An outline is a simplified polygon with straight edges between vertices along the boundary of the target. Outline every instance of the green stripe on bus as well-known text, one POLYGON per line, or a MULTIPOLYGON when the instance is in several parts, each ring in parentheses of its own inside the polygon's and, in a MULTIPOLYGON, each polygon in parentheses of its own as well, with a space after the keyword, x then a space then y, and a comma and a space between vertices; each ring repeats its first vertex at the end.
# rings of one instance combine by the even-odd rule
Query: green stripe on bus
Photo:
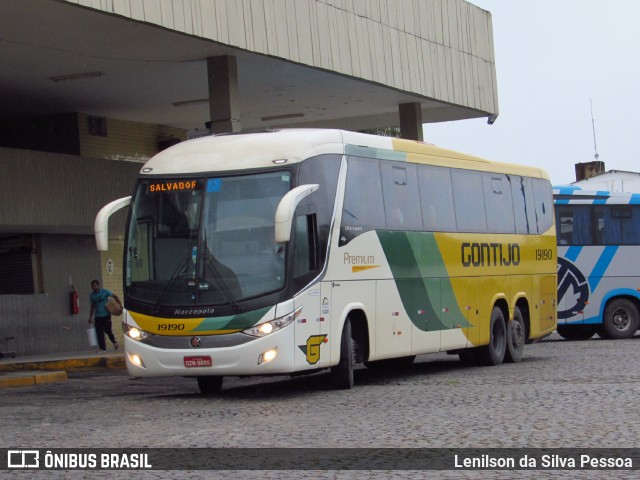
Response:
POLYGON ((264 317, 271 307, 265 307, 260 309, 254 310, 240 314, 214 318, 206 318, 192 331, 206 331, 229 330, 243 330, 253 326, 264 317))
POLYGON ((440 298, 455 298, 455 294, 433 233, 427 232, 406 232, 376 231, 392 273, 405 310, 413 324, 422 331, 433 331, 468 327, 469 323, 457 304, 448 305, 447 315, 443 315, 440 305, 440 298))

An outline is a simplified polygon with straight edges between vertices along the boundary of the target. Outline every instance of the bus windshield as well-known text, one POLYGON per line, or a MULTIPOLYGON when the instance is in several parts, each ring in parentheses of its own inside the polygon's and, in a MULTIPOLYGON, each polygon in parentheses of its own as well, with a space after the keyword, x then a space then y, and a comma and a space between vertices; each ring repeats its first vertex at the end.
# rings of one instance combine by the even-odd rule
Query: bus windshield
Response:
POLYGON ((126 247, 125 296, 151 305, 234 305, 238 301, 282 289, 285 281, 284 246, 274 242, 274 223, 275 211, 281 198, 291 189, 291 176, 289 172, 279 171, 249 175, 201 178, 159 179, 140 180, 133 198, 126 247))

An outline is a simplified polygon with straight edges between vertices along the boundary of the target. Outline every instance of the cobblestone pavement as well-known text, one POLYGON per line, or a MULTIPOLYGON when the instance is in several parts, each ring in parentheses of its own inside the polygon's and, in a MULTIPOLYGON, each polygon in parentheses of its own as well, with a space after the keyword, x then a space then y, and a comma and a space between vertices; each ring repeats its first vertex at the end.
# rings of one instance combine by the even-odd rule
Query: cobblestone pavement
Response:
MULTIPOLYGON (((69 372, 68 382, 0 390, 0 405, 3 411, 0 444, 8 448, 279 447, 320 447, 329 448, 370 447, 437 448, 490 447, 555 448, 640 447, 640 423, 638 407, 640 380, 637 365, 640 354, 640 336, 620 341, 594 339, 583 342, 565 341, 554 335, 545 341, 526 347, 522 363, 488 367, 466 367, 453 356, 438 354, 418 357, 415 363, 404 370, 384 373, 363 369, 356 371, 356 388, 347 392, 332 389, 327 374, 289 378, 226 379, 222 393, 215 397, 200 396, 195 380, 184 378, 129 379, 124 371, 80 373, 69 372)), ((189 478, 538 478, 630 478, 631 471, 555 471, 357 472, 353 471, 313 472, 190 472, 189 478)), ((132 472, 31 472, 24 472, 24 478, 96 478, 132 478, 132 472)), ((134 478, 178 478, 181 472, 158 471, 134 474, 134 478)), ((11 472, 14 477, 22 477, 23 472, 11 472)))

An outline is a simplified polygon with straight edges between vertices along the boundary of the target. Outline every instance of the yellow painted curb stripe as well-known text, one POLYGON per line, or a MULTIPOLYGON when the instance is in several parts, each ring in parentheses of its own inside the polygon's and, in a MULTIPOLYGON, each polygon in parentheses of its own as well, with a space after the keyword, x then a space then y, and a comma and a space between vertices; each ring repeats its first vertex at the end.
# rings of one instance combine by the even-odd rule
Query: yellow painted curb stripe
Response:
POLYGON ((116 356, 92 357, 81 359, 73 359, 37 362, 17 362, 13 364, 4 364, 0 365, 0 372, 27 372, 32 371, 71 370, 114 369, 125 368, 126 366, 124 355, 118 355, 116 356))
POLYGON ((0 377, 0 388, 21 387, 26 386, 30 386, 35 384, 35 376, 11 376, 9 377, 0 377))
POLYGON ((35 384, 43 384, 50 383, 67 382, 67 373, 64 371, 56 371, 58 372, 39 373, 34 376, 35 380, 35 384))
POLYGON ((22 373, 17 373, 4 375, 0 375, 0 388, 23 387, 38 384, 59 383, 67 381, 67 374, 63 371, 56 371, 58 372, 36 373, 30 373, 26 374, 22 373))

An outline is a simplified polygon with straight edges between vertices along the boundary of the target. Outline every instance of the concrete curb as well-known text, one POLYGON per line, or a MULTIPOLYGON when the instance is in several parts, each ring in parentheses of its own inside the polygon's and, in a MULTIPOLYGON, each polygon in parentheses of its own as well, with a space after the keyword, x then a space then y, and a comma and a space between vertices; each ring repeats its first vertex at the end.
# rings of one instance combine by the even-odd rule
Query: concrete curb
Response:
POLYGON ((39 384, 58 383, 67 382, 67 373, 64 371, 50 371, 48 372, 25 372, 4 374, 0 374, 0 388, 21 387, 39 384))
POLYGON ((0 364, 0 372, 13 372, 62 370, 66 371, 81 370, 121 369, 126 367, 124 355, 116 356, 91 357, 83 358, 78 358, 59 360, 33 361, 25 361, 21 362, 0 364))
POLYGON ((13 363, 0 363, 0 388, 21 387, 42 384, 67 382, 67 371, 97 371, 113 369, 126 369, 124 354, 101 356, 89 356, 82 358, 75 358, 44 360, 18 360, 13 363))

